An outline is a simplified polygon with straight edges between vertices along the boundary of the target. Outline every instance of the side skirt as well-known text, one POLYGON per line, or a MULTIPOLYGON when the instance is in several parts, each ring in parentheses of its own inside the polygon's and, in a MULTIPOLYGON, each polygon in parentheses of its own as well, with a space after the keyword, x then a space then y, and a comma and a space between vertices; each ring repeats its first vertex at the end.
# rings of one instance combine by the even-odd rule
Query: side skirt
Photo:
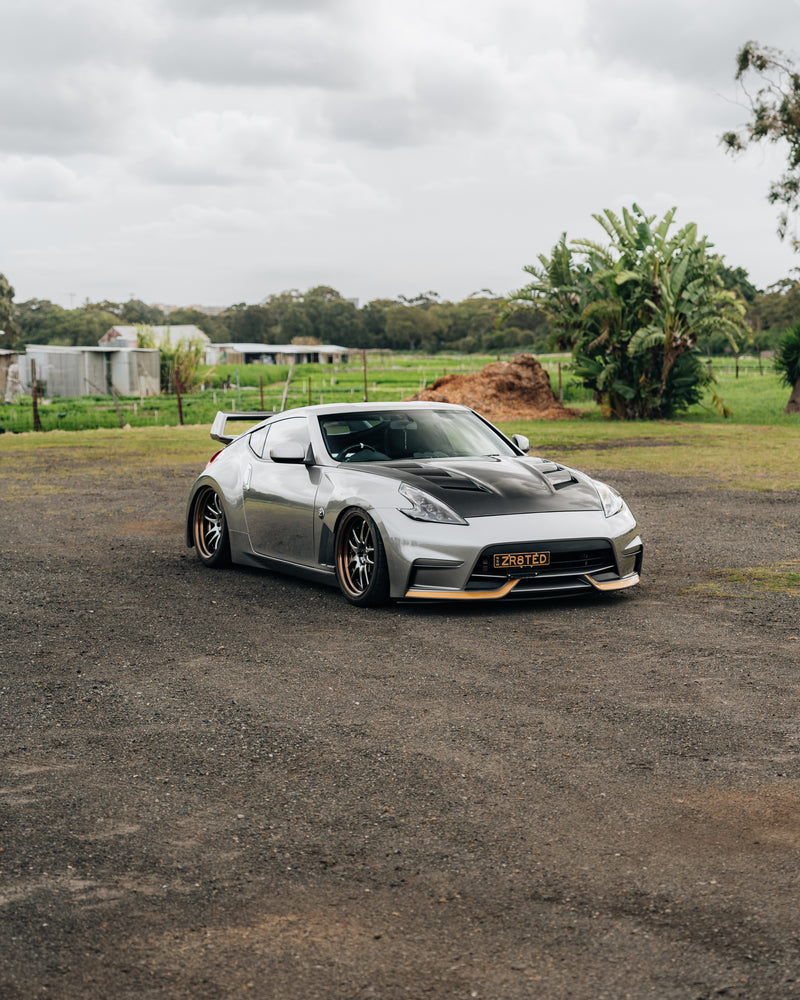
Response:
POLYGON ((331 586, 337 586, 334 567, 310 567, 274 559, 251 552, 238 550, 233 553, 233 561, 237 564, 263 569, 293 577, 331 586))

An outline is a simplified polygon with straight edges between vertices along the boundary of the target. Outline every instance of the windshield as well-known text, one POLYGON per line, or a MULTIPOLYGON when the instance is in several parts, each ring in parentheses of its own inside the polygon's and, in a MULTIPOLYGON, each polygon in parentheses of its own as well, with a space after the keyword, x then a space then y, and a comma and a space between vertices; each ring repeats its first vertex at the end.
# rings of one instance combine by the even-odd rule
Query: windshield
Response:
POLYGON ((395 411, 363 411, 323 416, 319 418, 323 438, 328 452, 337 461, 355 462, 493 456, 511 456, 518 454, 498 433, 474 414, 466 411, 399 409, 395 411))

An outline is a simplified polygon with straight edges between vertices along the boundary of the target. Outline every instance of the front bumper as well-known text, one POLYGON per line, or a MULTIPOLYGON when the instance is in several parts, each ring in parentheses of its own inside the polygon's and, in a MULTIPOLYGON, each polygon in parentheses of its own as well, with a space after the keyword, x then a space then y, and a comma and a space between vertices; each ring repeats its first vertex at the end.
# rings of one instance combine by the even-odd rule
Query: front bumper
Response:
POLYGON ((473 519, 466 525, 436 524, 411 520, 396 509, 376 511, 390 569, 391 595, 394 599, 442 600, 494 600, 545 597, 629 588, 639 583, 643 548, 634 518, 627 509, 608 519, 599 511, 511 515, 473 519), (487 572, 485 553, 504 549, 512 552, 533 551, 555 551, 550 565, 521 571, 487 572))

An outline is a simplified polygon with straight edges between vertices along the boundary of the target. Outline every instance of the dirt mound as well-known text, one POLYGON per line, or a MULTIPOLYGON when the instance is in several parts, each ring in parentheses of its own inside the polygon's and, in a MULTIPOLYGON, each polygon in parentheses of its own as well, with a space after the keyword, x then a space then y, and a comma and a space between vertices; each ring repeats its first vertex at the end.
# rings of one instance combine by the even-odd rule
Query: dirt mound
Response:
POLYGON ((549 377, 538 360, 532 354, 520 354, 511 361, 490 364, 479 372, 465 375, 447 374, 409 399, 453 403, 469 406, 491 421, 507 421, 517 419, 567 419, 577 416, 577 412, 564 407, 559 401, 550 384, 549 377))

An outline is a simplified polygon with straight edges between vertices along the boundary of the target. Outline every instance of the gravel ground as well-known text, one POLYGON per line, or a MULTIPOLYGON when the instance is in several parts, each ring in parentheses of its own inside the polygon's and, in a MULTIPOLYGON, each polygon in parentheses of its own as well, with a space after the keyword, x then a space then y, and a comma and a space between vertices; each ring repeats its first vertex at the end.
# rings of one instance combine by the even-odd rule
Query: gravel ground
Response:
POLYGON ((333 590, 253 570, 207 571, 182 542, 183 505, 195 469, 155 468, 144 478, 121 466, 101 473, 55 447, 26 458, 24 480, 11 455, 0 452, 0 583, 2 758, 0 799, 0 995, 6 1000, 31 998, 379 998, 769 998, 800 997, 799 595, 759 594, 714 579, 713 570, 798 559, 798 495, 730 492, 664 476, 604 473, 631 501, 645 536, 645 580, 639 589, 581 600, 490 606, 402 606, 366 611, 352 608, 333 590))

